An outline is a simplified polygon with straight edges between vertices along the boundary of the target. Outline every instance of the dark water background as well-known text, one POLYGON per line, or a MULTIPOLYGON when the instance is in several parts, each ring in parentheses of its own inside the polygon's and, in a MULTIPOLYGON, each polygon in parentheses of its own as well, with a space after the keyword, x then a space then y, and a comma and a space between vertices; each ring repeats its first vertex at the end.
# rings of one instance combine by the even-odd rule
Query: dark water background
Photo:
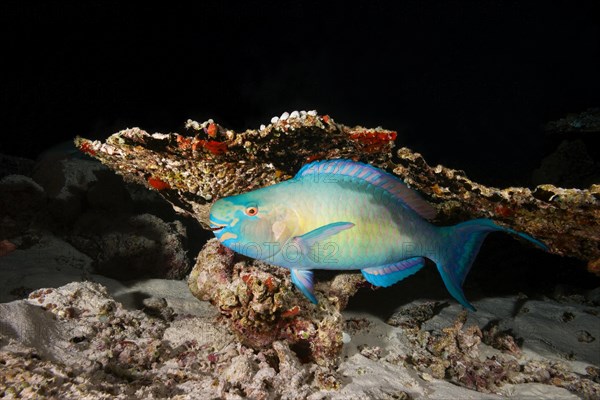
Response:
POLYGON ((234 3, 204 0, 191 7, 172 2, 159 8, 146 2, 93 1, 89 2, 3 2, 0 9, 1 92, 0 153, 33 157, 52 144, 79 135, 101 139, 125 127, 138 126, 150 131, 180 131, 187 117, 201 121, 211 117, 224 126, 239 130, 254 128, 287 110, 315 109, 349 125, 381 126, 399 131, 398 143, 421 151, 429 162, 466 170, 472 178, 494 185, 529 184, 531 173, 559 142, 542 134, 542 123, 600 104, 600 2, 526 2, 485 0, 476 2, 442 1, 363 2, 355 6, 348 2, 272 1, 234 3))

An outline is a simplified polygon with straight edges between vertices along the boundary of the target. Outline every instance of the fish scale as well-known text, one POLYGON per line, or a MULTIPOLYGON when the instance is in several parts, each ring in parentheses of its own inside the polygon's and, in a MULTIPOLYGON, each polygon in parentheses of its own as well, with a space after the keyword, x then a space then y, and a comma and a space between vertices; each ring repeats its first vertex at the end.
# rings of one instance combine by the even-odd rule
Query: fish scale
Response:
POLYGON ((292 281, 312 302, 317 302, 313 284, 312 269, 349 270, 361 270, 366 280, 377 286, 389 286, 415 273, 424 266, 426 258, 434 262, 450 294, 466 308, 475 310, 463 293, 462 286, 481 244, 489 232, 500 231, 519 236, 546 250, 546 246, 530 236, 498 225, 487 219, 472 220, 450 227, 437 227, 427 221, 435 216, 435 209, 395 176, 369 165, 349 160, 332 160, 311 163, 303 167, 293 179, 271 186, 216 201, 211 208, 210 223, 216 237, 226 246, 240 253, 290 270, 292 281))
POLYGON ((319 193, 315 198, 315 202, 324 206, 315 208, 315 212, 305 214, 311 217, 306 219, 302 229, 307 232, 322 226, 338 221, 347 221, 355 224, 354 228, 340 233, 329 239, 329 243, 334 243, 338 247, 337 264, 323 263, 314 266, 325 269, 348 269, 352 267, 358 269, 381 265, 393 261, 393 255, 400 257, 401 248, 397 244, 401 239, 399 227, 395 225, 392 215, 393 212, 400 213, 408 211, 390 201, 387 207, 382 200, 376 205, 368 204, 378 197, 374 195, 374 187, 358 179, 344 181, 342 187, 337 183, 328 182, 326 176, 321 183, 310 182, 300 185, 300 193, 296 193, 294 204, 295 209, 310 209, 311 205, 297 199, 303 199, 303 192, 312 193, 319 193))

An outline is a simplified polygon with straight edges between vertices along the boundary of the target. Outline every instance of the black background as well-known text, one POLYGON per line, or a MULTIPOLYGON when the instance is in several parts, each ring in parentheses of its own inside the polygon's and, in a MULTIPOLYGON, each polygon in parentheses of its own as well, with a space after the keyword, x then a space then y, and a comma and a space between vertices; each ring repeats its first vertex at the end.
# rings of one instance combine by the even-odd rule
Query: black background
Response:
POLYGON ((0 153, 33 158, 50 145, 77 136, 103 138, 125 127, 139 126, 149 131, 181 131, 185 120, 214 118, 219 124, 238 130, 257 127, 285 111, 316 109, 345 124, 379 125, 399 132, 398 143, 422 152, 428 161, 466 170, 470 177, 489 184, 528 184, 531 172, 557 144, 542 133, 543 123, 600 104, 600 1, 577 2, 479 1, 330 2, 294 1, 229 2, 199 1, 192 8, 173 1, 156 7, 145 3, 106 1, 78 2, 4 3, 0 6, 1 96, 0 153))

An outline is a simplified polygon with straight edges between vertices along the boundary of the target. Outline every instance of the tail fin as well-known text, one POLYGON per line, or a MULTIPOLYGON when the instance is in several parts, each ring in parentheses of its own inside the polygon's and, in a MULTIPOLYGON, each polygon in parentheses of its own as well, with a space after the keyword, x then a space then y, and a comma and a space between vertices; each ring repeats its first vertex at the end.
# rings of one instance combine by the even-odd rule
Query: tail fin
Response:
POLYGON ((511 229, 499 226, 489 219, 476 219, 453 226, 441 228, 447 247, 434 257, 434 261, 450 294, 467 309, 474 311, 476 310, 466 299, 462 289, 462 286, 476 256, 485 238, 490 232, 499 231, 516 235, 528 240, 544 250, 548 250, 547 246, 528 235, 511 229))

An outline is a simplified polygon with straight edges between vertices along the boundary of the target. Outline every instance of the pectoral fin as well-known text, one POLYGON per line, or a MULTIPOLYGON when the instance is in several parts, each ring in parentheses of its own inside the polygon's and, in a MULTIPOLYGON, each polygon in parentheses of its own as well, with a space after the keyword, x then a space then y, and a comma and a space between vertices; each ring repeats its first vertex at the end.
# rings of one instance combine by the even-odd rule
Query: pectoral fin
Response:
POLYGON ((305 270, 291 269, 291 279, 293 283, 312 303, 317 304, 318 302, 314 294, 313 273, 309 270, 305 270))
POLYGON ((409 276, 417 272, 423 267, 425 262, 423 257, 413 257, 393 264, 389 264, 377 267, 366 268, 361 271, 366 280, 376 286, 384 287, 388 287, 409 276))
POLYGON ((354 224, 349 222, 335 222, 315 229, 303 235, 295 237, 292 240, 298 247, 304 256, 309 256, 312 254, 311 250, 316 243, 322 242, 344 230, 354 227, 354 224))
MULTIPOLYGON (((344 222, 336 222, 318 228, 303 235, 292 238, 292 242, 297 245, 303 257, 310 257, 313 246, 319 242, 322 242, 342 231, 353 227, 354 223, 344 222)), ((290 269, 292 282, 311 302, 317 304, 317 300, 314 295, 313 284, 313 274, 310 270, 290 269)))

